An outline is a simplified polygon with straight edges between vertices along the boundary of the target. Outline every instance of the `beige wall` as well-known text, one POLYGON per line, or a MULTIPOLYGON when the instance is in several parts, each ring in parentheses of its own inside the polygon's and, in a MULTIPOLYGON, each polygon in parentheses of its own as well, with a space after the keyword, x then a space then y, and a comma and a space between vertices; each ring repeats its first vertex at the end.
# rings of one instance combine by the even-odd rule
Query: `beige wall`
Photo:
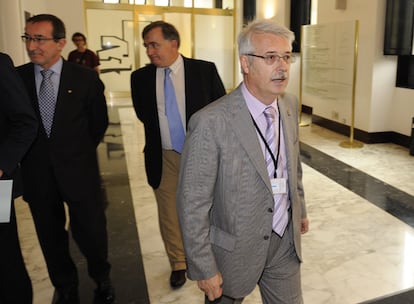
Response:
POLYGON ((395 88, 397 56, 383 56, 383 43, 385 16, 386 0, 347 0, 346 10, 335 10, 334 1, 328 0, 318 0, 318 23, 325 23, 349 20, 359 20, 360 26, 358 53, 357 78, 355 106, 355 127, 368 132, 375 132, 392 131, 409 136, 411 132, 411 119, 414 115, 414 90, 395 88))
MULTIPOLYGON (((359 19, 360 25, 359 54, 357 72, 355 127, 367 132, 393 131, 410 137, 411 131, 411 119, 414 115, 414 90, 395 88, 396 68, 397 57, 393 56, 383 56, 382 51, 385 9, 386 0, 347 0, 346 10, 335 10, 335 1, 329 0, 318 0, 318 12, 317 23, 326 23, 359 19)), ((69 38, 74 31, 85 32, 82 0, 61 1, 51 0, 19 0, 14 1, 0 0, 0 50, 10 53, 16 64, 20 64, 26 61, 24 49, 19 37, 23 31, 23 11, 26 10, 35 14, 44 12, 56 14, 65 22, 69 38)), ((289 25, 289 1, 257 0, 257 17, 270 17, 274 9, 273 18, 284 25, 289 25), (278 4, 269 10, 270 3, 278 4)), ((291 82, 287 90, 297 95, 299 94, 299 64, 292 64, 291 82)), ((64 52, 64 57, 74 47, 69 40, 64 52)), ((241 0, 237 1, 236 7, 240 9, 241 0)), ((313 106, 305 101, 305 105, 313 106)))
MULTIPOLYGON (((335 9, 335 1, 329 0, 312 0, 317 3, 317 23, 322 24, 354 20, 359 20, 359 34, 357 76, 355 91, 355 128, 368 132, 380 132, 393 131, 407 136, 411 136, 411 122, 414 115, 414 89, 395 88, 397 56, 383 56, 383 37, 384 33, 386 0, 346 0, 346 10, 335 9)), ((290 0, 284 1, 273 1, 275 5, 273 19, 280 23, 289 26, 290 7, 290 0)), ((297 61, 291 67, 291 77, 287 91, 299 96, 300 65, 297 61)), ((257 15, 260 19, 268 14, 269 0, 257 0, 257 15)), ((304 99, 303 104, 313 107, 312 101, 304 99)), ((346 116, 346 113, 339 113, 339 117, 346 116)), ((331 109, 324 109, 327 113, 331 109)), ((331 117, 324 117, 331 120, 331 117)))
POLYGON ((70 40, 72 33, 76 31, 85 32, 84 18, 83 13, 83 0, 60 1, 52 0, 12 0, 0 0, 0 50, 9 54, 17 66, 28 61, 25 49, 20 37, 24 32, 24 11, 28 12, 33 15, 43 13, 48 13, 53 14, 62 19, 66 26, 67 35, 69 39, 62 55, 66 58, 70 50, 74 49, 74 46, 70 40))
POLYGON ((20 37, 24 33, 23 26, 23 14, 21 14, 20 3, 19 1, 0 0, 0 51, 7 53, 11 56, 13 60, 15 65, 20 65, 26 61, 25 56, 25 52, 24 45, 20 37))

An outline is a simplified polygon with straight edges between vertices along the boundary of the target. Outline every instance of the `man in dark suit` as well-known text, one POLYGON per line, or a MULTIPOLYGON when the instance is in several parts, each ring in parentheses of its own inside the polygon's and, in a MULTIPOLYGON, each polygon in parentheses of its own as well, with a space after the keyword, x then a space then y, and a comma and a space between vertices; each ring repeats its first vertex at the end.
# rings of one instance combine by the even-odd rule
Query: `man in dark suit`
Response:
POLYGON ((172 270, 170 278, 170 285, 174 288, 181 287, 186 281, 185 273, 186 262, 176 210, 176 195, 181 147, 183 143, 186 124, 192 114, 204 106, 225 94, 225 90, 214 63, 200 60, 186 58, 179 53, 180 40, 179 33, 173 25, 162 21, 151 22, 143 29, 142 36, 151 64, 137 70, 131 76, 131 89, 134 108, 138 118, 144 123, 146 143, 144 150, 145 156, 145 164, 148 182, 154 188, 158 209, 160 230, 172 270), (165 87, 165 81, 172 81, 175 100, 179 114, 178 120, 181 136, 176 147, 173 141, 175 131, 170 129, 171 119, 166 116, 166 108, 167 97, 171 95, 165 87), (169 76, 165 72, 170 72, 169 76))
POLYGON ((114 293, 110 278, 110 265, 108 261, 108 250, 106 224, 96 149, 106 130, 108 123, 107 110, 103 84, 95 71, 64 61, 60 54, 66 43, 64 23, 54 15, 42 14, 29 18, 26 22, 25 34, 21 37, 25 41, 30 63, 17 67, 32 101, 33 107, 41 124, 36 139, 22 162, 22 172, 24 187, 23 197, 29 204, 39 240, 46 262, 51 281, 55 288, 54 303, 79 303, 77 270, 69 252, 68 233, 65 228, 67 221, 63 202, 67 203, 72 235, 80 250, 87 259, 89 276, 96 282, 95 303, 114 303, 114 293))
MULTIPOLYGON (((36 118, 23 84, 8 55, 0 53, 0 171, 0 179, 13 179, 18 168, 18 164, 21 159, 33 141, 36 135, 38 126, 36 118)), ((0 241, 1 245, 0 252, 0 303, 10 304, 14 303, 19 304, 32 304, 32 287, 30 279, 26 270, 20 248, 15 215, 14 203, 12 200, 10 219, 9 223, 0 223, 0 241)), ((15 189, 19 188, 19 180, 15 178, 13 182, 15 189)), ((15 197, 21 193, 15 193, 15 197)))
POLYGON ((303 304, 300 279, 301 245, 301 234, 306 233, 309 227, 302 181, 302 170, 299 152, 298 102, 296 97, 284 92, 288 82, 290 65, 294 58, 292 52, 293 32, 268 20, 258 20, 249 24, 239 35, 239 59, 244 81, 231 93, 194 114, 190 121, 182 157, 177 198, 177 207, 187 259, 189 278, 198 282, 198 286, 205 294, 205 303, 238 304, 258 285, 264 303, 303 304))

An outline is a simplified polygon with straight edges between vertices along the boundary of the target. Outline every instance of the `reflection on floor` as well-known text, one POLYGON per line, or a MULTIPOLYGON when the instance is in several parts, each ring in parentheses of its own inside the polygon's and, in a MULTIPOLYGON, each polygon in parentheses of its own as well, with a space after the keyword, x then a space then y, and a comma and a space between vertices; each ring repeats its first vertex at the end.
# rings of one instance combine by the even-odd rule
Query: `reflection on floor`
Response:
MULTIPOLYGON (((306 304, 361 303, 414 303, 414 295, 409 293, 397 298, 401 291, 414 288, 414 220, 414 159, 405 148, 390 144, 365 145, 359 149, 340 148, 339 143, 347 138, 314 125, 300 128, 304 175, 304 183, 309 217, 311 221, 311 231, 303 237, 304 262, 302 268, 304 300, 306 304), (390 299, 385 295, 398 294, 390 299)), ((110 236, 110 258, 113 265, 113 277, 118 293, 118 303, 203 303, 203 296, 194 282, 188 281, 183 288, 173 291, 168 284, 170 270, 159 233, 156 206, 152 190, 146 183, 142 151, 144 144, 142 125, 138 122, 128 100, 118 101, 110 110, 112 123, 100 151, 100 161, 108 204, 108 228, 110 236)), ((49 303, 53 290, 49 282, 43 259, 35 236, 30 214, 25 203, 18 201, 16 205, 22 246, 28 269, 34 283, 35 303, 49 303)), ((94 286, 88 281, 83 259, 73 250, 80 270, 81 292, 86 304, 94 286)), ((256 290, 243 301, 248 304, 261 303, 259 292, 256 290)))

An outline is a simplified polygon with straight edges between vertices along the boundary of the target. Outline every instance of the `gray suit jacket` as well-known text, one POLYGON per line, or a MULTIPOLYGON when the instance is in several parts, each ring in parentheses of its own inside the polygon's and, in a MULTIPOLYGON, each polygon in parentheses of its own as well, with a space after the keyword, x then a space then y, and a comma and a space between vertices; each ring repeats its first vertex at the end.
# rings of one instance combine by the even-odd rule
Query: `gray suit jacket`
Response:
MULTIPOLYGON (((220 271, 223 277, 223 293, 234 298, 244 297, 254 289, 264 268, 272 231, 272 221, 274 202, 270 183, 263 154, 253 122, 239 86, 236 90, 194 114, 189 123, 189 128, 181 160, 180 176, 177 197, 177 208, 182 231, 188 267, 188 277, 193 280, 208 279, 220 271)), ((286 143, 289 195, 291 203, 294 234, 294 243, 297 254, 301 260, 301 219, 307 217, 302 182, 302 171, 299 153, 298 122, 298 102, 294 96, 287 94, 278 100, 286 143)))

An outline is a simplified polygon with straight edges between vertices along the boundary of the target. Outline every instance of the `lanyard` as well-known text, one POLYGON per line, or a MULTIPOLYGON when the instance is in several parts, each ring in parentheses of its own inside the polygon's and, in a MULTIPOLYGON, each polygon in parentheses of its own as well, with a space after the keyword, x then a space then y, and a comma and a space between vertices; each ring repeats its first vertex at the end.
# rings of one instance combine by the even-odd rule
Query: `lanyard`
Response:
POLYGON ((277 165, 280 153, 280 133, 281 121, 279 111, 279 106, 278 109, 278 119, 278 146, 276 158, 275 157, 268 144, 266 141, 266 140, 252 116, 251 115, 253 123, 263 142, 272 159, 274 163, 274 167, 275 169, 274 174, 274 178, 277 178, 277 165))

